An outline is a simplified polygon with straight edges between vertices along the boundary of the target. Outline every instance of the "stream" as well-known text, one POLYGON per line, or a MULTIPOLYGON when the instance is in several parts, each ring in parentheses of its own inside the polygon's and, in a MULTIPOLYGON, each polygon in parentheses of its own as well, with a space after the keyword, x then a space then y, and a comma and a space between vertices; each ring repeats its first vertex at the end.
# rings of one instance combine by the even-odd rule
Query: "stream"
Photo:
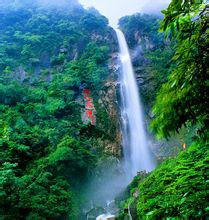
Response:
MULTIPOLYGON (((120 29, 115 29, 117 35, 120 51, 119 55, 120 65, 120 72, 119 76, 120 92, 121 104, 120 108, 121 112, 121 123, 122 143, 123 147, 124 163, 122 163, 124 172, 125 173, 123 181, 124 183, 124 187, 126 187, 137 173, 138 172, 143 170, 149 172, 153 170, 155 166, 155 163, 152 157, 149 149, 146 135, 146 131, 144 123, 143 111, 140 99, 140 92, 137 83, 131 60, 127 43, 124 35, 120 29)), ((107 210, 105 214, 102 214, 97 217, 96 220, 114 220, 115 216, 111 210, 107 210)), ((131 220, 131 214, 129 214, 130 218, 131 220)))

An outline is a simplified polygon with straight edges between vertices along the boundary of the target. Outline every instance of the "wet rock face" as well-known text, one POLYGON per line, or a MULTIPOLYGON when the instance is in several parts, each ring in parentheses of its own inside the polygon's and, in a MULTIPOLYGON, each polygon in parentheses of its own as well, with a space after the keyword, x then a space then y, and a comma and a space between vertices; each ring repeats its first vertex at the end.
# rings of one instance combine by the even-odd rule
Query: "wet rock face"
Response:
POLYGON ((109 71, 110 73, 108 78, 102 85, 100 90, 94 91, 87 87, 85 83, 81 84, 79 88, 79 92, 77 95, 76 101, 80 104, 81 108, 81 117, 84 124, 90 124, 100 131, 104 132, 105 134, 103 138, 97 138, 95 148, 103 152, 108 155, 112 155, 118 158, 122 156, 121 136, 120 129, 118 105, 117 99, 117 95, 116 95, 118 87, 116 79, 117 71, 116 65, 114 64, 117 58, 116 54, 112 54, 109 64, 109 71))
POLYGON ((143 46, 147 49, 153 49, 155 46, 150 39, 146 36, 142 37, 139 31, 137 31, 134 35, 135 41, 138 45, 143 44, 143 46))
POLYGON ((14 72, 14 78, 18 81, 22 83, 25 79, 27 74, 22 65, 20 65, 14 72))
POLYGON ((50 68, 51 66, 51 61, 49 53, 45 52, 41 55, 40 62, 42 67, 46 68, 50 68))
POLYGON ((110 153, 118 157, 119 156, 120 157, 122 153, 121 142, 121 137, 119 121, 119 114, 118 109, 117 94, 116 96, 117 90, 117 81, 112 78, 111 78, 104 84, 103 89, 99 91, 99 98, 98 103, 101 109, 102 108, 106 112, 109 118, 109 127, 107 131, 109 135, 113 137, 113 141, 108 140, 104 141, 105 148, 105 152, 110 153))
POLYGON ((83 95, 85 108, 83 112, 82 113, 82 120, 84 124, 88 124, 90 123, 92 125, 96 125, 96 110, 94 104, 93 98, 91 97, 91 93, 90 89, 84 89, 83 91, 83 95))
POLYGON ((99 145, 103 146, 105 148, 103 149, 105 153, 116 156, 117 157, 121 157, 122 153, 121 142, 121 137, 119 132, 117 132, 116 137, 115 136, 114 140, 99 140, 99 145))
POLYGON ((109 81, 104 85, 103 89, 99 92, 100 98, 98 101, 101 106, 101 107, 106 108, 106 109, 108 112, 110 117, 112 118, 116 118, 117 116, 116 106, 117 102, 116 97, 116 83, 113 81, 109 81))

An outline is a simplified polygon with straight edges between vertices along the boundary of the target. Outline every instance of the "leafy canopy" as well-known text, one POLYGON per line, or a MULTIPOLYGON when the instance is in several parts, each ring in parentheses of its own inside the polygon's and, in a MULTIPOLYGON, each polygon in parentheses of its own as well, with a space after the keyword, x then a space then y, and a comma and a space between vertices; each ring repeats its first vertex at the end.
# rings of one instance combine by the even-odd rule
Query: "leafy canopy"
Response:
POLYGON ((175 47, 175 54, 172 59, 176 66, 175 68, 169 76, 167 83, 164 84, 158 94, 156 103, 153 109, 153 111, 155 118, 152 123, 152 127, 159 137, 166 137, 170 136, 172 132, 178 131, 183 125, 189 125, 194 124, 199 126, 199 134, 203 136, 207 136, 209 115, 208 109, 209 103, 208 91, 209 85, 208 53, 207 49, 209 45, 207 22, 207 13, 206 6, 203 1, 189 1, 173 0, 167 10, 163 11, 165 17, 161 25, 162 29, 178 41, 175 47))

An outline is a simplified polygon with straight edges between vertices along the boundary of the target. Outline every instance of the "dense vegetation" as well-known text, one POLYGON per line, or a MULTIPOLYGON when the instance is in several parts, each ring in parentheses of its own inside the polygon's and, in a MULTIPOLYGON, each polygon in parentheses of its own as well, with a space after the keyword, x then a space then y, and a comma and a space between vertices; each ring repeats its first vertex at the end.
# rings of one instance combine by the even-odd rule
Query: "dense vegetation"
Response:
MULTIPOLYGON (((193 143, 189 146, 175 158, 166 160, 158 168, 143 179, 139 175, 130 186, 129 193, 129 197, 123 204, 124 207, 131 207, 133 215, 136 211, 137 219, 207 219, 209 215, 208 191, 209 165, 208 122, 209 116, 207 106, 209 105, 208 92, 208 82, 209 76, 208 63, 208 22, 207 18, 208 14, 207 10, 208 6, 202 1, 181 1, 172 0, 167 10, 163 11, 165 17, 161 22, 161 30, 167 38, 163 47, 156 48, 157 43, 144 54, 149 63, 145 66, 145 70, 151 70, 153 75, 152 82, 159 80, 158 86, 154 88, 154 96, 151 98, 154 116, 152 120, 151 127, 158 137, 163 138, 167 138, 171 136, 176 132, 181 132, 182 127, 190 128, 195 127, 195 132, 193 136, 193 143), (164 56, 168 51, 172 45, 172 51, 168 57, 164 56), (163 55, 159 58, 159 51, 163 55), (165 62, 161 61, 163 57, 165 62)), ((130 25, 132 29, 132 37, 136 36, 136 32, 144 33, 141 29, 145 30, 136 20, 134 17, 128 17, 120 21, 123 29, 128 30, 130 25)), ((124 219, 126 214, 122 211, 120 219, 124 219)), ((145 35, 149 38, 152 34, 152 29, 150 29, 151 35, 145 35)))
POLYGON ((0 10, 0 150, 0 219, 37 219, 48 218, 53 219, 67 216, 71 219, 75 219, 79 211, 79 206, 83 202, 81 197, 84 185, 101 155, 101 148, 96 139, 114 139, 114 131, 110 138, 105 127, 84 125, 81 119, 81 111, 84 107, 82 92, 83 88, 90 88, 97 108, 98 124, 105 120, 109 130, 110 125, 107 113, 98 106, 98 90, 108 75, 108 61, 111 50, 109 46, 115 43, 110 34, 112 30, 107 26, 108 21, 95 10, 84 10, 80 5, 76 4, 72 7, 71 3, 66 5, 44 7, 33 1, 21 1, 16 5, 17 1, 7 1, 0 10))
POLYGON ((208 88, 209 73, 208 72, 208 62, 209 57, 207 49, 209 45, 208 33, 207 6, 200 1, 195 1, 191 3, 188 1, 183 2, 173 1, 172 2, 166 11, 164 11, 165 17, 161 25, 162 26, 162 30, 176 39, 177 43, 175 47, 175 54, 172 59, 176 64, 176 66, 169 76, 168 81, 163 86, 159 92, 154 110, 155 118, 152 125, 153 129, 160 135, 167 137, 173 131, 178 131, 183 125, 192 124, 199 125, 198 131, 202 138, 206 138, 208 134, 208 119, 209 112, 205 107, 209 105, 208 88), (167 106, 166 110, 163 106, 167 106))
MULTIPOLYGON (((115 140, 116 132, 116 123, 110 116, 110 111, 101 102, 101 91, 107 79, 110 75, 108 67, 110 55, 116 49, 113 31, 108 26, 108 21, 94 9, 84 10, 76 0, 62 1, 57 5, 52 2, 48 7, 40 0, 1 0, 0 5, 0 219, 82 219, 81 212, 86 202, 85 188, 95 171, 99 177, 99 164, 102 168, 102 172, 106 173, 112 161, 105 158, 113 153, 107 151, 108 143, 115 140), (96 126, 82 122, 81 112, 85 111, 84 88, 91 92, 90 96, 96 108, 97 116, 96 126)), ((205 219, 209 217, 209 205, 208 200, 209 190, 208 113, 209 100, 208 95, 209 78, 208 61, 208 6, 201 0, 172 0, 167 10, 163 11, 164 17, 137 14, 133 16, 126 16, 120 20, 121 29, 125 32, 129 45, 133 52, 133 61, 141 88, 142 98, 150 117, 152 130, 159 138, 168 138, 178 132, 185 135, 184 139, 192 135, 192 144, 174 158, 167 159, 149 175, 143 172, 136 176, 124 194, 118 198, 121 208, 119 219, 125 219, 129 207, 134 218, 139 219, 205 219), (195 132, 183 133, 182 129, 191 130, 195 132)), ((111 172, 105 176, 111 179, 111 172)), ((98 182, 103 183, 102 177, 98 182)))
POLYGON ((208 144, 202 143, 194 144, 185 152, 180 153, 177 158, 168 160, 161 165, 140 184, 139 189, 140 194, 137 206, 137 210, 139 218, 140 219, 147 216, 147 219, 179 218, 198 219, 205 218, 209 215, 208 204, 208 196, 209 192, 208 188, 209 160, 208 144))

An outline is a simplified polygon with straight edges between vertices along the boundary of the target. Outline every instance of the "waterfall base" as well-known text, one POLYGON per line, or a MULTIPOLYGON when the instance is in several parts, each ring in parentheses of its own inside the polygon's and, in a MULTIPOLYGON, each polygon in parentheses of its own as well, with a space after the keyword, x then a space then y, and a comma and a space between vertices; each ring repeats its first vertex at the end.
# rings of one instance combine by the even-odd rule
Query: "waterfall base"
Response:
POLYGON ((95 219, 98 220, 115 220, 115 216, 113 215, 112 215, 108 214, 110 215, 104 214, 99 216, 95 219))

